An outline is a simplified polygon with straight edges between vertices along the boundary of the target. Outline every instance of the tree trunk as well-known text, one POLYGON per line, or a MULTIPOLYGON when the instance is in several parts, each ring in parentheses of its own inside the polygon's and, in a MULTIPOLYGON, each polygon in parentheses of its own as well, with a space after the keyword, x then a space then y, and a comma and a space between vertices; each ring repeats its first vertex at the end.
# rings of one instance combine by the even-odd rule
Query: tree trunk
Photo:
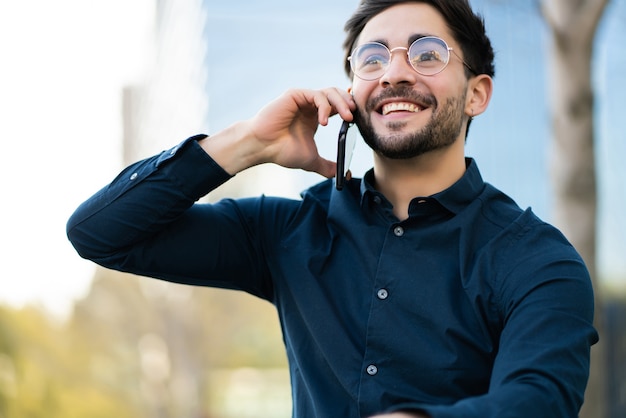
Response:
MULTIPOLYGON (((595 325, 602 337, 603 331, 603 309, 599 288, 596 265, 596 228, 597 196, 594 139, 593 106, 594 102, 591 78, 593 43, 597 27, 608 0, 544 0, 542 4, 543 12, 552 36, 550 71, 549 80, 553 129, 553 139, 551 172, 554 195, 554 221, 583 257, 591 274, 595 290, 595 325)), ((607 413, 605 349, 602 341, 592 348, 590 377, 581 414, 585 418, 605 418, 607 413)))

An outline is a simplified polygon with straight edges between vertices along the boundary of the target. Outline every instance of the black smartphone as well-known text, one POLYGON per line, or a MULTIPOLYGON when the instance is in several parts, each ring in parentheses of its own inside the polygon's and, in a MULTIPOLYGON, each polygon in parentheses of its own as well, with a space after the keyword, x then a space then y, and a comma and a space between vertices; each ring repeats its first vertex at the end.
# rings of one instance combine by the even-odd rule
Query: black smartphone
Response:
POLYGON ((336 190, 342 190, 344 186, 346 174, 349 169, 350 162, 355 142, 354 138, 348 135, 348 129, 352 126, 352 122, 343 121, 339 131, 338 138, 337 160, 336 177, 336 190))

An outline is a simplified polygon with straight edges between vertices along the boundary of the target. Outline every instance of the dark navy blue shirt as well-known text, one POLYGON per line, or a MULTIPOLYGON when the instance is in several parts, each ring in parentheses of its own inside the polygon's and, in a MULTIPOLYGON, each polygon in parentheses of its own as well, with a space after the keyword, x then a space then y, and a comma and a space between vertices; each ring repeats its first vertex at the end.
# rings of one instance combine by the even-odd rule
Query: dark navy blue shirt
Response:
POLYGON ((68 235, 80 255, 106 267, 181 283, 243 290, 272 302, 279 312, 289 363, 293 390, 294 418, 354 418, 398 410, 424 410, 433 417, 550 417, 577 417, 588 375, 590 346, 598 339, 592 324, 593 298, 589 275, 581 258, 559 231, 537 218, 530 210, 521 210, 509 197, 483 181, 475 162, 468 158, 466 174, 450 188, 432 196, 416 197, 410 204, 408 220, 397 220, 387 199, 373 188, 373 172, 348 182, 343 191, 337 192, 331 179, 305 190, 300 200, 262 196, 209 204, 195 202, 231 177, 198 146, 195 136, 168 151, 130 166, 107 186, 79 207, 68 222, 68 235))

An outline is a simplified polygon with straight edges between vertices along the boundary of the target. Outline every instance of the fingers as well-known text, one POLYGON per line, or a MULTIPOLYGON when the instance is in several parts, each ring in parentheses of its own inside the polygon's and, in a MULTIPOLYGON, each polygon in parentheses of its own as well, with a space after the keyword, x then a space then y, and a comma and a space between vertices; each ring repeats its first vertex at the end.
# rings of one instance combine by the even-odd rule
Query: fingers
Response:
MULTIPOLYGON (((317 108, 318 123, 323 126, 327 126, 330 117, 338 114, 342 119, 351 122, 353 119, 353 111, 356 110, 356 105, 352 96, 348 91, 335 88, 321 89, 323 90, 309 91, 312 104, 317 108)), ((306 170, 316 172, 327 178, 333 178, 336 174, 336 163, 318 155, 318 159, 306 170)))
POLYGON ((347 121, 352 121, 353 119, 352 111, 356 109, 356 105, 351 95, 346 91, 335 88, 329 88, 318 91, 314 97, 314 103, 318 110, 318 121, 321 125, 326 126, 330 117, 337 114, 343 119, 347 121))
POLYGON ((353 120, 352 111, 357 108, 352 96, 347 91, 338 89, 333 87, 319 90, 292 90, 287 92, 295 101, 298 108, 303 111, 307 109, 312 110, 317 112, 317 120, 320 125, 326 126, 330 117, 339 114, 342 119, 349 121, 353 120))

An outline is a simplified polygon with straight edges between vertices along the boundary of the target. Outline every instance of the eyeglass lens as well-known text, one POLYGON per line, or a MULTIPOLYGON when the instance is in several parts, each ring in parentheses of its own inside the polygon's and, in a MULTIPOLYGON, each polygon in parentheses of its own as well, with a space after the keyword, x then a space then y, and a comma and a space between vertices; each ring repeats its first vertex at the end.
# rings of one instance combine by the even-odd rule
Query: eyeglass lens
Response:
MULTIPOLYGON (((449 57, 449 50, 447 44, 441 39, 434 37, 425 37, 417 40, 408 48, 408 59, 413 68, 419 73, 423 75, 433 75, 442 71, 448 63, 449 57)), ((375 42, 371 42, 362 45, 356 48, 350 58, 350 62, 353 72, 359 77, 366 80, 373 80, 382 76, 389 66, 391 59, 391 52, 385 45, 375 42)))

